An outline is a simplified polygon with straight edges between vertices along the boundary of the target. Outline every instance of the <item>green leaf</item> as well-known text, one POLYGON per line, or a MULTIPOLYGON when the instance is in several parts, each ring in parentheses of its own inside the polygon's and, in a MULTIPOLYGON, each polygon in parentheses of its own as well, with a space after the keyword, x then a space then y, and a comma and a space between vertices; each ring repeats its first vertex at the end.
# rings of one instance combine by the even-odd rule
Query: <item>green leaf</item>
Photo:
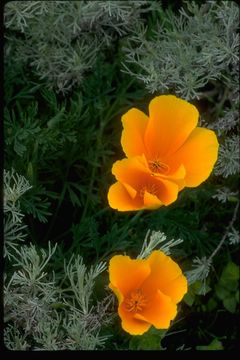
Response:
POLYGON ((223 300, 229 296, 230 294, 229 290, 222 286, 220 285, 222 284, 218 284, 215 286, 215 290, 217 297, 221 300, 223 300))
POLYGON ((50 304, 50 307, 54 309, 63 309, 67 307, 64 303, 56 303, 58 302, 50 304))
POLYGON ((53 128, 59 125, 60 122, 64 120, 64 113, 65 109, 61 109, 61 111, 59 112, 52 118, 47 122, 47 127, 49 128, 53 128))
POLYGON ((228 201, 231 202, 235 203, 239 201, 238 197, 234 196, 228 196, 228 201))
POLYGON ((223 270, 221 277, 222 280, 226 280, 227 281, 231 280, 232 281, 238 281, 239 279, 239 267, 234 263, 230 261, 225 267, 223 270))
POLYGON ((199 295, 205 295, 212 290, 211 289, 207 284, 204 284, 204 282, 200 280, 196 280, 194 284, 192 284, 192 289, 194 294, 199 295))
POLYGON ((239 291, 240 290, 236 291, 235 296, 236 302, 239 303, 239 291))
POLYGON ((218 339, 214 339, 209 345, 203 346, 205 345, 196 346, 196 350, 222 350, 224 349, 222 343, 218 339))
POLYGON ((135 336, 130 340, 129 349, 132 350, 161 350, 160 339, 158 336, 154 335, 150 335, 146 336, 147 335, 144 335, 140 336, 135 336))
POLYGON ((235 313, 236 309, 237 302, 235 298, 235 296, 230 296, 232 297, 229 297, 223 300, 223 304, 224 306, 229 312, 234 313, 235 313))
POLYGON ((30 162, 28 163, 27 172, 27 176, 32 182, 34 177, 34 172, 32 162, 30 162))
POLYGON ((224 287, 230 292, 235 292, 237 290, 238 286, 238 281, 234 280, 229 280, 229 281, 221 279, 220 278, 219 285, 223 287, 224 287))
POLYGON ((81 203, 78 196, 76 194, 70 187, 67 187, 67 188, 71 202, 73 205, 74 206, 81 206, 81 203))
POLYGON ((217 301, 214 300, 214 298, 210 298, 207 304, 207 310, 210 312, 216 309, 218 305, 217 301))
POLYGON ((132 350, 161 350, 162 348, 161 344, 161 340, 164 336, 166 332, 166 330, 159 330, 152 328, 148 331, 148 332, 140 336, 133 336, 130 341, 129 344, 129 349, 132 350))
POLYGON ((230 291, 236 291, 238 287, 239 275, 239 270, 238 266, 234 263, 230 261, 224 268, 221 275, 219 282, 219 285, 230 291))
POLYGON ((190 308, 193 304, 195 299, 195 297, 193 293, 189 291, 187 294, 186 293, 183 299, 183 300, 190 308))

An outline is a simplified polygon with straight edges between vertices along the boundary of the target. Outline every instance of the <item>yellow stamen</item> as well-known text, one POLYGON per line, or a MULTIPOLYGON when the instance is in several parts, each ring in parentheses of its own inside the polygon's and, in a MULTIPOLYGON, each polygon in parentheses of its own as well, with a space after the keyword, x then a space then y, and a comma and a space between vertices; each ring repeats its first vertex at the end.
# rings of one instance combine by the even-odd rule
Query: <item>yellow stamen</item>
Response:
POLYGON ((132 312, 142 311, 142 309, 146 306, 147 302, 146 298, 142 292, 141 289, 138 289, 133 291, 126 297, 125 302, 125 309, 126 307, 127 311, 132 312))

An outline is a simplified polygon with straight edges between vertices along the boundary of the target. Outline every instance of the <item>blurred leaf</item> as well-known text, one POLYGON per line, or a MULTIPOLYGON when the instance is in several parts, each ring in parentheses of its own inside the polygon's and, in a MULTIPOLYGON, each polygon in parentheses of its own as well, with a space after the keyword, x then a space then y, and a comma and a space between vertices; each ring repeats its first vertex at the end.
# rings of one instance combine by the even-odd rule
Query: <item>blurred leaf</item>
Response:
POLYGON ((231 292, 232 291, 236 291, 238 287, 238 281, 234 280, 230 280, 228 281, 225 279, 220 279, 220 280, 219 284, 223 287, 224 287, 231 292))
POLYGON ((224 287, 223 287, 219 284, 217 284, 215 288, 216 293, 217 297, 221 300, 223 300, 227 297, 229 296, 229 291, 224 287))
POLYGON ((238 304, 239 302, 239 289, 235 294, 235 297, 238 304))
POLYGON ((234 196, 229 196, 228 199, 229 202, 237 203, 239 201, 238 197, 234 196))
POLYGON ((61 109, 61 111, 59 112, 53 117, 49 120, 48 119, 47 126, 49 128, 53 128, 60 125, 59 124, 59 123, 64 120, 64 113, 65 109, 61 109))
POLYGON ((218 339, 214 339, 209 345, 196 346, 196 350, 222 350, 224 349, 222 343, 218 339))
POLYGON ((140 336, 133 336, 130 341, 129 345, 129 349, 132 350, 161 350, 162 348, 161 344, 161 340, 164 336, 166 332, 165 330, 160 330, 160 331, 153 328, 151 328, 148 332, 140 336))
POLYGON ((198 280, 189 286, 189 288, 187 294, 184 295, 183 301, 190 307, 192 306, 195 300, 195 295, 204 295, 211 291, 211 288, 206 284, 199 280, 198 280))
POLYGON ((58 302, 54 303, 50 304, 50 307, 54 309, 62 309, 66 308, 66 305, 63 303, 59 303, 61 302, 57 303, 58 302))
POLYGON ((238 282, 239 278, 239 267, 234 263, 230 261, 223 270, 221 277, 222 280, 226 280, 227 281, 231 280, 235 281, 236 279, 238 282))
POLYGON ((193 305, 195 297, 193 293, 189 291, 184 297, 183 300, 187 305, 191 307, 193 305))
POLYGON ((236 309, 237 302, 235 298, 235 296, 231 296, 231 297, 226 298, 223 300, 223 304, 224 306, 229 312, 234 313, 235 313, 236 309))
POLYGON ((207 311, 211 312, 212 311, 216 309, 218 305, 217 301, 213 298, 210 298, 207 304, 207 311))
POLYGON ((193 285, 192 283, 192 289, 194 294, 199 295, 204 295, 211 291, 211 289, 208 285, 203 283, 201 280, 197 280, 193 285))
POLYGON ((224 268, 221 275, 219 282, 219 285, 226 288, 226 289, 230 291, 234 291, 238 288, 239 274, 239 267, 234 263, 230 261, 224 268))
POLYGON ((131 339, 129 346, 130 350, 160 350, 161 348, 160 344, 160 340, 158 336, 154 335, 151 335, 145 336, 144 335, 141 337, 136 336, 131 339))

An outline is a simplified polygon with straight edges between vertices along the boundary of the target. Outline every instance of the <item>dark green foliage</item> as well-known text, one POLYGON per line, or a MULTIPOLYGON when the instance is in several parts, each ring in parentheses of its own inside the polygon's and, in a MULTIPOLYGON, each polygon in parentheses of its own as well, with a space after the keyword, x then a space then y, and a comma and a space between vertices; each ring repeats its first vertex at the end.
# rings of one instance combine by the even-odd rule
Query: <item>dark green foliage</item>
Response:
POLYGON ((166 331, 165 331, 150 329, 147 333, 142 335, 143 336, 135 336, 131 338, 129 345, 129 349, 132 350, 163 350, 161 346, 161 338, 165 336, 166 331))

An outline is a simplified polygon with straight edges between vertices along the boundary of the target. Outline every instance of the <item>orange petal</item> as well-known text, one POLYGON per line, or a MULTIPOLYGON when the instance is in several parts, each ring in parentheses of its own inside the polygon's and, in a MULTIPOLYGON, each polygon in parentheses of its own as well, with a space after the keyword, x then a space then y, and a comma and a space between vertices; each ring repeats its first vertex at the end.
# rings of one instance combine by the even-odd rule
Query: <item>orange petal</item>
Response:
POLYGON ((173 301, 177 301, 183 297, 187 290, 186 282, 181 278, 183 277, 182 272, 178 264, 173 261, 170 257, 166 255, 160 250, 154 250, 151 254, 146 260, 149 264, 151 269, 151 272, 147 279, 143 282, 142 289, 144 293, 150 296, 155 293, 156 290, 160 290, 166 295, 170 297, 173 301), (174 286, 174 289, 170 288, 174 286))
POLYGON ((145 180, 144 186, 146 183, 146 189, 144 192, 143 200, 143 204, 142 208, 145 209, 156 209, 163 205, 168 205, 174 202, 177 198, 179 189, 178 185, 174 182, 162 179, 157 179, 153 177, 149 176, 149 178, 145 180), (153 187, 153 193, 149 192, 153 187))
POLYGON ((127 158, 117 161, 113 164, 112 170, 112 174, 116 177, 116 179, 123 183, 129 184, 130 185, 135 189, 139 189, 139 188, 143 182, 150 174, 150 172, 148 168, 143 161, 143 157, 138 157, 127 158))
POLYGON ((123 183, 124 186, 132 199, 134 199, 136 197, 137 193, 137 191, 131 186, 129 184, 123 183))
POLYGON ((138 210, 142 206, 138 199, 134 200, 130 194, 129 193, 130 186, 127 188, 122 184, 119 182, 114 183, 109 189, 108 194, 108 201, 111 208, 116 209, 119 211, 125 211, 138 210))
POLYGON ((142 112, 136 108, 132 108, 132 109, 122 116, 123 132, 122 131, 121 143, 124 151, 127 157, 131 157, 133 156, 140 155, 145 152, 144 139, 145 130, 148 122, 148 117, 142 112))
POLYGON ((134 314, 130 312, 126 310, 125 311, 124 304, 121 304, 118 309, 118 313, 122 321, 122 328, 127 332, 132 335, 141 335, 147 331, 151 326, 151 324, 150 323, 145 321, 146 320, 138 319, 134 318, 134 314))
POLYGON ((172 169, 170 169, 169 173, 165 174, 159 173, 154 173, 153 177, 154 176, 158 177, 156 178, 161 178, 176 181, 183 180, 185 178, 186 172, 186 171, 183 165, 181 163, 181 165, 172 169))
POLYGON ((154 179, 154 184, 157 184, 159 187, 158 197, 162 202, 164 205, 168 205, 172 203, 177 199, 179 188, 177 184, 175 182, 163 179, 163 178, 159 179, 154 179))
POLYGON ((162 158, 167 155, 173 154, 186 140, 191 132, 197 125, 199 114, 196 107, 184 100, 178 98, 172 95, 164 95, 156 97, 150 102, 149 109, 149 119, 147 128, 145 134, 145 142, 150 158, 162 158))
POLYGON ((163 204, 158 198, 158 197, 152 194, 147 191, 144 192, 143 201, 145 206, 149 209, 156 209, 163 205, 163 204))
POLYGON ((185 179, 186 171, 183 165, 181 163, 181 165, 173 170, 167 175, 162 175, 162 178, 166 178, 168 180, 175 182, 178 186, 178 191, 180 191, 184 188, 186 184, 185 183, 185 179))
POLYGON ((177 313, 177 308, 176 304, 172 301, 170 297, 167 296, 158 290, 155 296, 143 310, 140 315, 138 312, 134 317, 140 320, 144 320, 154 326, 158 329, 167 329, 170 325, 170 321, 174 319, 177 313))
POLYGON ((129 256, 117 255, 110 259, 109 271, 110 281, 111 285, 118 289, 121 293, 125 296, 131 291, 140 287, 143 282, 147 277, 150 273, 150 267, 148 263, 144 260, 140 259, 131 259, 129 256))
POLYGON ((181 301, 183 297, 187 292, 188 286, 186 277, 183 275, 181 275, 176 278, 176 279, 172 281, 168 284, 164 285, 161 289, 163 293, 168 295, 172 300, 172 301, 176 303, 176 304, 181 301))
POLYGON ((212 170, 217 159, 219 146, 217 138, 215 134, 212 130, 207 129, 197 127, 199 128, 194 129, 189 137, 180 149, 179 148, 169 161, 174 165, 183 164, 186 170, 186 176, 185 178, 186 186, 191 187, 197 186, 201 183, 208 178, 212 170))
POLYGON ((151 209, 153 204, 154 208, 158 207, 162 205, 162 203, 165 205, 169 205, 177 199, 179 188, 176 182, 168 180, 162 177, 152 176, 150 171, 145 162, 143 157, 132 157, 134 158, 125 159, 115 162, 112 169, 112 172, 120 182, 129 185, 138 192, 141 192, 143 188, 149 193, 156 196, 159 200, 155 199, 155 197, 149 197, 147 194, 142 201, 138 196, 138 200, 143 202, 141 203, 137 202, 137 197, 134 202, 133 208, 138 206, 138 208, 147 208, 151 209), (152 188, 155 192, 150 192, 152 188))
POLYGON ((110 283, 109 286, 109 287, 114 293, 117 297, 119 304, 121 304, 122 303, 124 299, 123 295, 118 288, 117 288, 110 283))

